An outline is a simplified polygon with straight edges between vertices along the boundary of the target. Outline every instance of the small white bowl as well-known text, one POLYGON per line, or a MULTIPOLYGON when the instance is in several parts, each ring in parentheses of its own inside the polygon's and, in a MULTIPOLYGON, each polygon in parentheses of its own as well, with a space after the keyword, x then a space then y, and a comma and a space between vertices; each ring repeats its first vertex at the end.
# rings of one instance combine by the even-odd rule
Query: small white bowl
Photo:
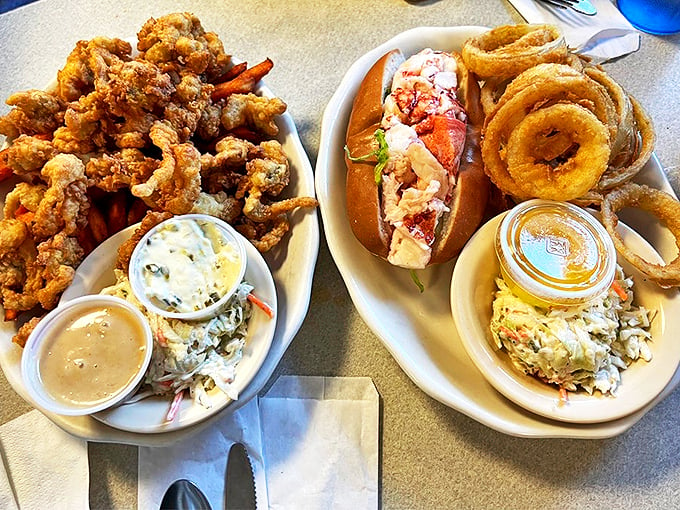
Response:
MULTIPOLYGON (((247 263, 247 256, 243 238, 231 225, 215 217, 202 214, 187 214, 173 217, 160 223, 148 231, 140 240, 133 251, 129 266, 129 280, 134 294, 147 310, 164 317, 190 321, 206 320, 218 314, 226 305, 242 281, 245 274, 247 263), (183 222, 196 222, 200 224, 211 224, 215 226, 222 236, 225 245, 230 245, 236 252, 238 268, 233 282, 226 292, 222 294, 216 302, 194 311, 179 311, 164 307, 157 299, 151 299, 145 290, 147 286, 144 279, 142 259, 146 243, 154 236, 171 224, 179 224, 183 222)), ((189 262, 184 270, 190 274, 193 270, 189 262)), ((169 251, 173 246, 168 246, 169 251)), ((172 275, 168 275, 171 280, 172 275)))
MULTIPOLYGON (((46 411, 61 415, 76 416, 93 414, 117 405, 134 393, 142 382, 151 359, 153 344, 152 332, 148 323, 140 311, 130 303, 118 297, 97 294, 83 296, 61 304, 45 316, 38 324, 29 337, 23 350, 21 364, 23 381, 29 395, 36 405, 46 411), (43 380, 45 374, 41 374, 41 360, 50 355, 53 344, 69 323, 96 309, 113 308, 124 309, 129 318, 136 322, 143 336, 139 340, 139 348, 144 350, 142 359, 134 374, 121 387, 111 391, 110 397, 90 404, 71 402, 53 395, 46 387, 43 380)), ((114 333, 106 338, 116 342, 120 342, 114 333)), ((89 379, 89 383, 94 383, 94 379, 89 379)))
MULTIPOLYGON (((490 330, 493 297, 496 290, 495 279, 500 276, 500 267, 494 249, 494 239, 497 228, 505 213, 484 224, 468 242, 457 260, 451 281, 450 300, 452 313, 462 344, 473 363, 493 387, 512 402, 536 414, 559 421, 574 423, 599 423, 622 418, 643 408, 655 399, 673 377, 680 362, 680 351, 677 347, 676 331, 680 331, 680 296, 676 289, 665 290, 647 279, 620 256, 618 260, 626 275, 632 275, 634 280, 635 303, 657 312, 651 324, 651 341, 648 345, 652 353, 652 361, 637 360, 621 373, 621 383, 614 396, 595 393, 591 395, 584 391, 569 392, 567 403, 561 401, 557 388, 521 372, 515 368, 506 352, 497 348, 492 338, 490 330)), ((620 221, 618 228, 628 246, 646 259, 661 262, 660 256, 643 238, 620 221)))

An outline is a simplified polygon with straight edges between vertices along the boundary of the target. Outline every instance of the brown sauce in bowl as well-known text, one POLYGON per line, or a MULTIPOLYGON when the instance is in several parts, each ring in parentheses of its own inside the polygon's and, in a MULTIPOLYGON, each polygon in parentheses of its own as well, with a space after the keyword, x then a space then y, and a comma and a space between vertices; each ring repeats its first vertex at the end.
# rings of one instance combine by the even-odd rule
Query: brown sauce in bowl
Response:
POLYGON ((88 407, 110 399, 125 389, 138 373, 145 359, 146 349, 144 330, 132 312, 120 306, 102 306, 94 305, 76 316, 66 315, 54 326, 52 335, 44 342, 38 363, 39 376, 46 391, 56 401, 73 407, 88 407))

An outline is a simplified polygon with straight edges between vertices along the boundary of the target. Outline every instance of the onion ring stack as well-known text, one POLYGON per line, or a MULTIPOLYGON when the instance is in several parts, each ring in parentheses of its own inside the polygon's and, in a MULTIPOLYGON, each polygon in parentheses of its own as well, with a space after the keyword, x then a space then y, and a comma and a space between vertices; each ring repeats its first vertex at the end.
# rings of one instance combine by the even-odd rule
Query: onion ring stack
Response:
POLYGON ((640 105, 598 66, 591 65, 587 59, 569 52, 557 27, 549 25, 518 25, 498 27, 466 41, 461 52, 466 65, 483 82, 482 101, 485 117, 481 147, 486 172, 500 191, 516 200, 540 198, 574 201, 583 205, 601 203, 604 193, 621 185, 637 174, 651 156, 655 140, 655 136, 651 121, 640 105))

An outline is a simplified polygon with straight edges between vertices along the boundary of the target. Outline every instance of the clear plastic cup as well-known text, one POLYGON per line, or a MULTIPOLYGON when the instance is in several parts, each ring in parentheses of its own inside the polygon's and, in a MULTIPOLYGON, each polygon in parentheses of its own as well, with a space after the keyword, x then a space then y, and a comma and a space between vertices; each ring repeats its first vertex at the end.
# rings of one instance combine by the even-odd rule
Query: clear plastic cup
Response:
POLYGON ((529 303, 542 307, 578 305, 593 299, 609 289, 614 278, 616 266, 616 252, 610 236, 601 224, 588 212, 572 204, 547 200, 534 199, 521 203, 508 212, 499 225, 496 235, 495 246, 503 278, 514 293, 529 303))
POLYGON ((628 20, 633 26, 642 31, 658 35, 667 35, 680 33, 680 0, 618 0, 617 5, 620 11, 628 20))

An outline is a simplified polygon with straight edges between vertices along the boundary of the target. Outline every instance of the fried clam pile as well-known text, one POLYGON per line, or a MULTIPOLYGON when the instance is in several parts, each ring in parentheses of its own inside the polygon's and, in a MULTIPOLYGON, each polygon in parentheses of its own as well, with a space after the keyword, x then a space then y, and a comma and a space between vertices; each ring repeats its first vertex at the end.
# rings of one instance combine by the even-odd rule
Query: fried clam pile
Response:
POLYGON ((637 174, 651 156, 655 140, 655 134, 650 120, 638 102, 621 88, 601 67, 590 64, 588 60, 569 51, 562 35, 556 27, 549 25, 518 25, 498 27, 466 41, 461 52, 467 67, 482 81, 482 100, 485 116, 481 148, 486 172, 500 190, 517 201, 535 198, 575 201, 583 205, 601 203, 604 194, 628 181, 637 174))
MULTIPOLYGON (((290 179, 289 161, 276 137, 279 130, 274 120, 287 109, 282 99, 255 95, 255 86, 272 67, 270 59, 249 68, 246 63, 234 64, 215 33, 205 31, 198 18, 188 13, 176 13, 147 21, 137 35, 136 53, 125 40, 103 37, 78 42, 58 75, 54 90, 30 90, 13 94, 5 101, 13 108, 0 119, 0 132, 9 144, 0 154, 0 178, 18 181, 7 195, 0 227, 0 300, 8 320, 29 309, 37 313, 54 308, 63 290, 71 283, 76 267, 93 248, 115 232, 146 217, 145 227, 173 214, 206 213, 230 222, 263 253, 276 245, 290 228, 287 213, 298 207, 316 207, 314 197, 280 198, 290 179)), ((21 345, 36 322, 35 318, 22 326, 14 340, 21 345)), ((121 251, 119 265, 126 265, 126 250, 121 251)))

